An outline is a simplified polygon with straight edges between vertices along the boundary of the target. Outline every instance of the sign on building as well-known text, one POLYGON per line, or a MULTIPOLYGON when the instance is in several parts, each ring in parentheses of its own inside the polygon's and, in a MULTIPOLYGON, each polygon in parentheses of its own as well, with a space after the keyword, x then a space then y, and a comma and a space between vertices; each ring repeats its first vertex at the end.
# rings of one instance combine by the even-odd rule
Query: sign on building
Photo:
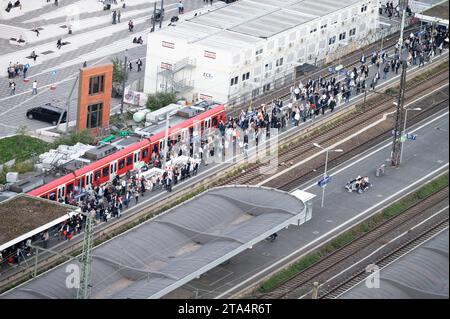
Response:
POLYGON ((204 56, 208 58, 215 59, 216 59, 216 54, 215 52, 207 51, 205 49, 204 54, 204 56))
POLYGON ((145 106, 147 101, 147 96, 145 93, 141 92, 133 91, 128 88, 125 88, 125 90, 124 103, 125 103, 138 106, 145 106))
POLYGON ((162 46, 167 48, 174 49, 175 49, 175 44, 170 42, 162 41, 162 46))

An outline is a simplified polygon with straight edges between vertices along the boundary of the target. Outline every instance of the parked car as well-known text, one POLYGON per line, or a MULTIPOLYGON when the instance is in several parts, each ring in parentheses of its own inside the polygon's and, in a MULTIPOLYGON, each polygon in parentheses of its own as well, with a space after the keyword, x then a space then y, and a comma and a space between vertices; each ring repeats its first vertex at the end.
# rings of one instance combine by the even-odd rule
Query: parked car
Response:
POLYGON ((61 122, 59 123, 65 123, 67 115, 67 111, 60 107, 54 106, 50 103, 46 103, 46 104, 41 106, 32 108, 26 111, 26 116, 30 119, 35 119, 51 123, 52 125, 56 125, 61 117, 61 122))

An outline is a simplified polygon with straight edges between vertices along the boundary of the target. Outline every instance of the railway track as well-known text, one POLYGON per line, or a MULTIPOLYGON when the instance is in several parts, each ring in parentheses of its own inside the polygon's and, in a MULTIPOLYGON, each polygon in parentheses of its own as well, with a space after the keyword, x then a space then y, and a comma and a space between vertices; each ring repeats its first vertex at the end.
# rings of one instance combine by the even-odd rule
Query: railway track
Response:
MULTIPOLYGON (((413 249, 439 233, 443 230, 449 227, 449 221, 448 216, 443 218, 430 227, 419 235, 414 238, 394 251, 388 254, 377 262, 376 261, 376 265, 381 269, 400 258, 405 254, 409 252, 413 249)), ((333 299, 337 298, 348 290, 353 287, 360 282, 365 279, 370 275, 364 271, 361 271, 330 291, 318 297, 321 299, 333 299)))
MULTIPOLYGON (((361 48, 340 59, 340 63, 344 66, 344 69, 349 69, 358 65, 362 54, 369 57, 374 51, 378 51, 381 49, 379 40, 367 46, 361 48)), ((260 105, 265 103, 269 103, 277 99, 284 100, 290 96, 290 89, 293 84, 291 82, 268 94, 251 101, 250 100, 250 105, 260 105)), ((308 79, 322 77, 326 78, 331 77, 331 75, 328 69, 329 65, 327 64, 321 69, 312 73, 308 73, 296 78, 296 83, 302 80, 304 81, 308 79)), ((387 51, 394 48, 394 47, 398 41, 399 36, 399 32, 396 32, 386 37, 383 41, 383 50, 387 51)), ((248 101, 247 103, 239 104, 233 106, 228 110, 229 116, 238 116, 241 111, 248 108, 248 101)), ((419 30, 419 26, 412 25, 405 29, 404 33, 406 38, 411 32, 415 32, 419 30)))
MULTIPOLYGON (((406 211, 392 218, 385 221, 370 231, 356 238, 346 245, 326 256, 322 259, 286 281, 272 291, 259 296, 260 299, 279 299, 298 298, 305 290, 309 292, 314 281, 320 282, 319 278, 322 276, 322 280, 338 269, 340 265, 346 262, 354 263, 355 255, 374 243, 383 241, 383 238, 414 220, 418 222, 427 218, 431 213, 429 208, 435 206, 443 201, 448 199, 449 190, 448 186, 436 193, 409 207, 406 211)), ((407 246, 416 245, 423 242, 424 238, 428 238, 444 227, 448 227, 448 213, 444 213, 439 215, 438 221, 428 228, 426 232, 420 234, 410 241, 384 256, 376 262, 380 268, 392 261, 397 256, 403 254, 407 246)), ((339 295, 370 274, 366 274, 364 268, 339 284, 322 293, 321 298, 332 298, 339 295)))
MULTIPOLYGON (((325 126, 323 130, 318 130, 307 135, 307 138, 302 139, 295 136, 286 142, 282 141, 289 146, 279 151, 278 158, 279 167, 277 171, 281 171, 294 164, 313 157, 318 152, 311 142, 315 142, 326 148, 369 125, 389 111, 395 110, 392 103, 392 97, 383 96, 378 99, 367 109, 362 113, 351 114, 344 116, 343 120, 334 122, 325 126)), ((286 179, 284 174, 263 184, 266 186, 288 191, 293 190, 300 180, 307 180, 317 174, 313 171, 321 168, 322 164, 317 166, 314 160, 307 163, 289 173, 286 179)), ((413 84, 407 91, 405 97, 405 103, 413 101, 423 92, 431 92, 434 88, 442 86, 448 83, 448 67, 427 79, 413 84)), ((264 181, 268 176, 260 172, 267 166, 263 163, 256 163, 246 169, 241 173, 223 180, 218 186, 232 184, 257 184, 264 181)), ((433 94, 430 98, 418 103, 424 110, 414 117, 410 117, 408 123, 412 124, 416 121, 430 115, 438 110, 444 108, 448 98, 445 88, 433 94), (428 101, 438 98, 438 102, 430 105, 428 101)), ((364 145, 351 143, 344 154, 330 153, 330 163, 336 164, 344 161, 361 151, 361 147, 366 148, 376 144, 388 134, 391 134, 392 126, 388 130, 383 130, 368 141, 363 141, 364 145)))

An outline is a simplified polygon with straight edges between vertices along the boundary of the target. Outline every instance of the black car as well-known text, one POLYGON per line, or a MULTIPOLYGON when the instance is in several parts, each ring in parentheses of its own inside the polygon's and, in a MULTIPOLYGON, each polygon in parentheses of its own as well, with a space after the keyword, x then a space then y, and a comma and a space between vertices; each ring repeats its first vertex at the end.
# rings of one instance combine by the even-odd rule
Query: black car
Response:
POLYGON ((56 125, 61 117, 61 124, 66 121, 67 111, 62 108, 54 106, 49 103, 45 104, 45 105, 29 109, 25 115, 30 119, 35 119, 51 123, 52 125, 56 125))

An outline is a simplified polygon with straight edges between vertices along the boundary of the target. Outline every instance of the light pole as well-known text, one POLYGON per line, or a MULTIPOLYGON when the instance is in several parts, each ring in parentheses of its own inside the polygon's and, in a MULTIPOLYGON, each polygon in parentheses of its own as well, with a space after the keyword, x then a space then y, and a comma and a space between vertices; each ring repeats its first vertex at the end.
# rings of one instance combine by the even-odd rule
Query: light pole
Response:
MULTIPOLYGON (((404 145, 406 136, 406 132, 407 120, 408 111, 422 111, 422 108, 413 108, 409 109, 405 107, 404 106, 405 115, 403 129, 401 136, 402 136, 401 150, 400 153, 399 166, 402 162, 402 160, 404 149, 404 145)), ((396 106, 398 106, 398 103, 396 102, 392 103, 396 106)))
POLYGON ((122 77, 122 93, 121 106, 120 111, 122 119, 123 121, 123 112, 124 106, 125 90, 126 80, 127 68, 127 64, 128 60, 127 53, 128 50, 126 48, 125 52, 124 63, 124 67, 123 71, 124 73, 122 77))
POLYGON ((165 169, 166 161, 167 163, 168 147, 169 129, 170 128, 169 121, 171 116, 175 115, 178 111, 178 109, 171 112, 168 112, 166 115, 166 124, 165 133, 164 148, 164 152, 163 163, 162 168, 165 169))
MULTIPOLYGON (((327 176, 327 169, 329 153, 330 151, 333 152, 338 152, 340 153, 344 151, 341 149, 333 149, 325 148, 320 145, 316 143, 313 143, 314 146, 323 150, 326 152, 326 156, 324 173, 323 178, 324 180, 327 176)), ((324 201, 326 184, 322 186, 322 195, 321 206, 323 209, 324 205, 324 201)))

